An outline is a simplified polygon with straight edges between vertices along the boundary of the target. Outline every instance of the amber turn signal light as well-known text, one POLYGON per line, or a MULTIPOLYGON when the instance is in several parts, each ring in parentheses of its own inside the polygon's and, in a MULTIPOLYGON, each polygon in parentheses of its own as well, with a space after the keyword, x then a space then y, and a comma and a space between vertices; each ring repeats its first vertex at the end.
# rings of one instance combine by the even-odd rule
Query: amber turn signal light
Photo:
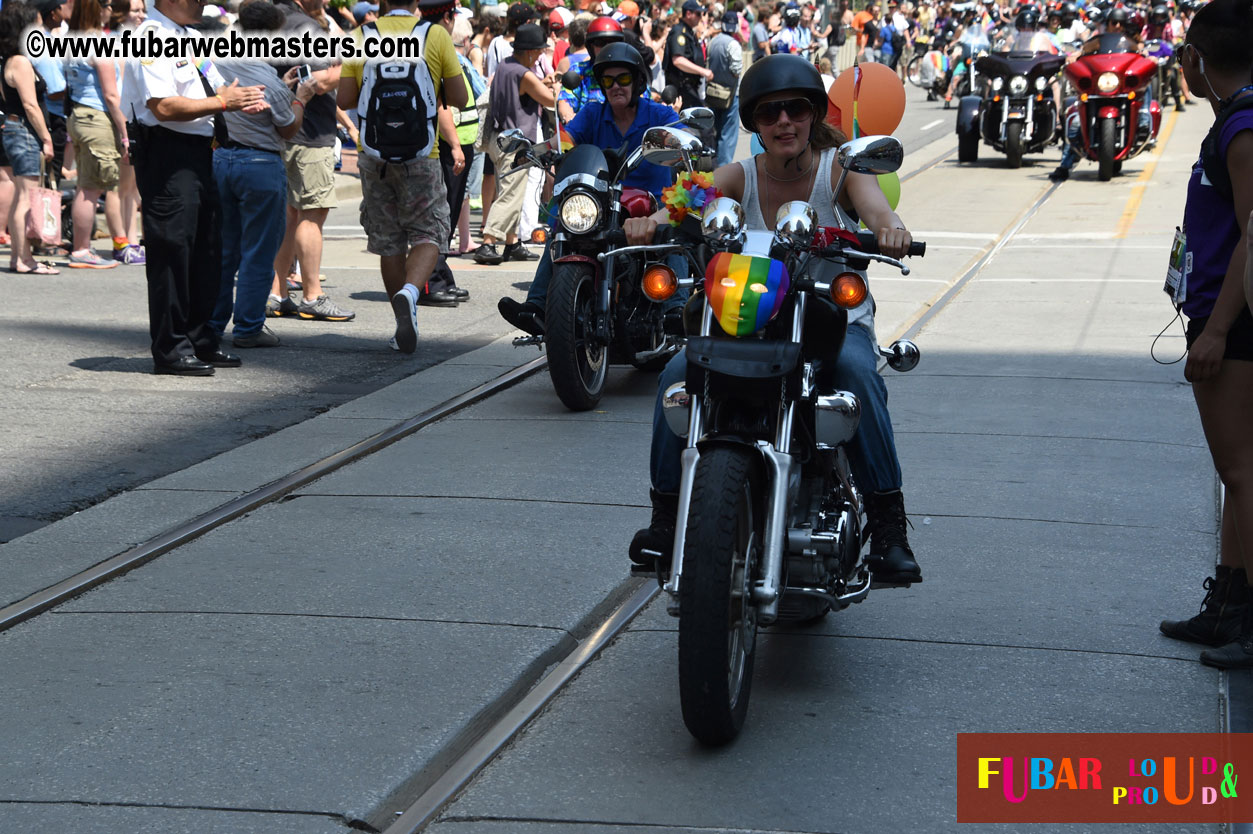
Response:
POLYGON ((547 229, 540 227, 536 227, 531 233, 530 238, 530 242, 536 244, 544 244, 547 240, 547 229))
POLYGON ((667 266, 658 264, 647 268, 644 273, 642 283, 643 292, 651 300, 660 302, 671 298, 678 289, 678 280, 673 270, 667 266))
POLYGON ((864 279, 856 273, 850 272, 845 272, 838 275, 831 284, 830 294, 833 301, 839 306, 846 309, 853 309, 862 303, 868 295, 868 288, 864 279))

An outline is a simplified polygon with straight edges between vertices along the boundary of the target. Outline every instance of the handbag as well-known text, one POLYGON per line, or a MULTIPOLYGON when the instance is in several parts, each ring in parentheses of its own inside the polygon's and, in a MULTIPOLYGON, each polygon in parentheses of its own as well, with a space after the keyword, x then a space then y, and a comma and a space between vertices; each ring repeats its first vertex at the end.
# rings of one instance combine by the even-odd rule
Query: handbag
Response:
POLYGON ((44 186, 37 186, 30 189, 30 209, 26 222, 27 237, 32 245, 59 246, 62 238, 61 223, 61 192, 49 187, 48 176, 41 156, 41 180, 44 186))
POLYGON ((734 93, 733 88, 725 85, 719 84, 711 81, 706 83, 705 98, 708 105, 713 108, 720 109, 727 109, 729 106, 734 93))

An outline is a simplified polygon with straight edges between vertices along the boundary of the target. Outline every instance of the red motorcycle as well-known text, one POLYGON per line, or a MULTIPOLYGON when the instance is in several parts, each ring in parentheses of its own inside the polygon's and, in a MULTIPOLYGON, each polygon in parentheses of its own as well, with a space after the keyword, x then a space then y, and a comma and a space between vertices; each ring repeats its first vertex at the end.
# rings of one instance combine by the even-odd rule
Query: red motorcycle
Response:
MULTIPOLYGON (((1106 181, 1121 170, 1122 162, 1137 155, 1153 144, 1160 128, 1161 108, 1157 100, 1147 101, 1146 90, 1157 74, 1158 63, 1138 53, 1136 45, 1118 32, 1095 37, 1095 50, 1081 56, 1064 68, 1064 72, 1080 96, 1067 110, 1068 128, 1077 119, 1081 138, 1078 148, 1090 159, 1098 161, 1099 180, 1106 181), (1147 103, 1147 116, 1143 115, 1147 103)), ((1068 131, 1073 143, 1073 131, 1068 131)))

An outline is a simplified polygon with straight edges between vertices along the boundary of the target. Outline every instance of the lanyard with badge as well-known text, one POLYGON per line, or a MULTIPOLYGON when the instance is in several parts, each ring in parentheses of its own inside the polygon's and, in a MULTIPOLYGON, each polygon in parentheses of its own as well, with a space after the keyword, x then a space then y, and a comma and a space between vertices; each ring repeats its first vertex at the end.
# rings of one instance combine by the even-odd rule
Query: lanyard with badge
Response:
POLYGON ((1193 254, 1187 250, 1187 234, 1186 227, 1176 227, 1174 239, 1171 249, 1164 289, 1176 307, 1180 307, 1186 300, 1187 284, 1187 278, 1193 267, 1193 254))

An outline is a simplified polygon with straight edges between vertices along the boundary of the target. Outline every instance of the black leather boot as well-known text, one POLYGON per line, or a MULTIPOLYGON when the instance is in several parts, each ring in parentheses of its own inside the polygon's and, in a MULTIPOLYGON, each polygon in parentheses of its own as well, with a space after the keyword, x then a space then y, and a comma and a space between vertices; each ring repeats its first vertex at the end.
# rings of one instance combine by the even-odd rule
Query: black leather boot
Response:
POLYGON ((631 542, 629 552, 632 563, 648 567, 656 564, 659 569, 667 569, 671 561, 671 553, 675 535, 678 506, 678 495, 650 489, 650 498, 652 506, 652 516, 648 527, 637 531, 631 542))
POLYGON ((510 297, 502 297, 498 303, 498 311, 505 320, 516 328, 535 336, 544 335, 544 310, 536 304, 528 301, 520 303, 510 297))
POLYGON ((870 533, 870 551, 867 561, 872 573, 872 582, 881 585, 900 585, 905 586, 922 581, 922 575, 909 544, 906 532, 906 515, 901 490, 894 491, 873 493, 866 496, 867 527, 870 533))
POLYGON ((1245 605, 1238 635, 1234 640, 1218 648, 1208 649, 1200 653, 1200 659, 1203 664, 1221 669, 1253 669, 1253 606, 1245 605))
POLYGON ((1176 621, 1161 621, 1160 631, 1170 638, 1216 647, 1223 646, 1236 640, 1239 636, 1242 622, 1253 598, 1248 585, 1245 570, 1219 565, 1214 576, 1207 578, 1202 585, 1206 591, 1198 614, 1188 620, 1176 621))

